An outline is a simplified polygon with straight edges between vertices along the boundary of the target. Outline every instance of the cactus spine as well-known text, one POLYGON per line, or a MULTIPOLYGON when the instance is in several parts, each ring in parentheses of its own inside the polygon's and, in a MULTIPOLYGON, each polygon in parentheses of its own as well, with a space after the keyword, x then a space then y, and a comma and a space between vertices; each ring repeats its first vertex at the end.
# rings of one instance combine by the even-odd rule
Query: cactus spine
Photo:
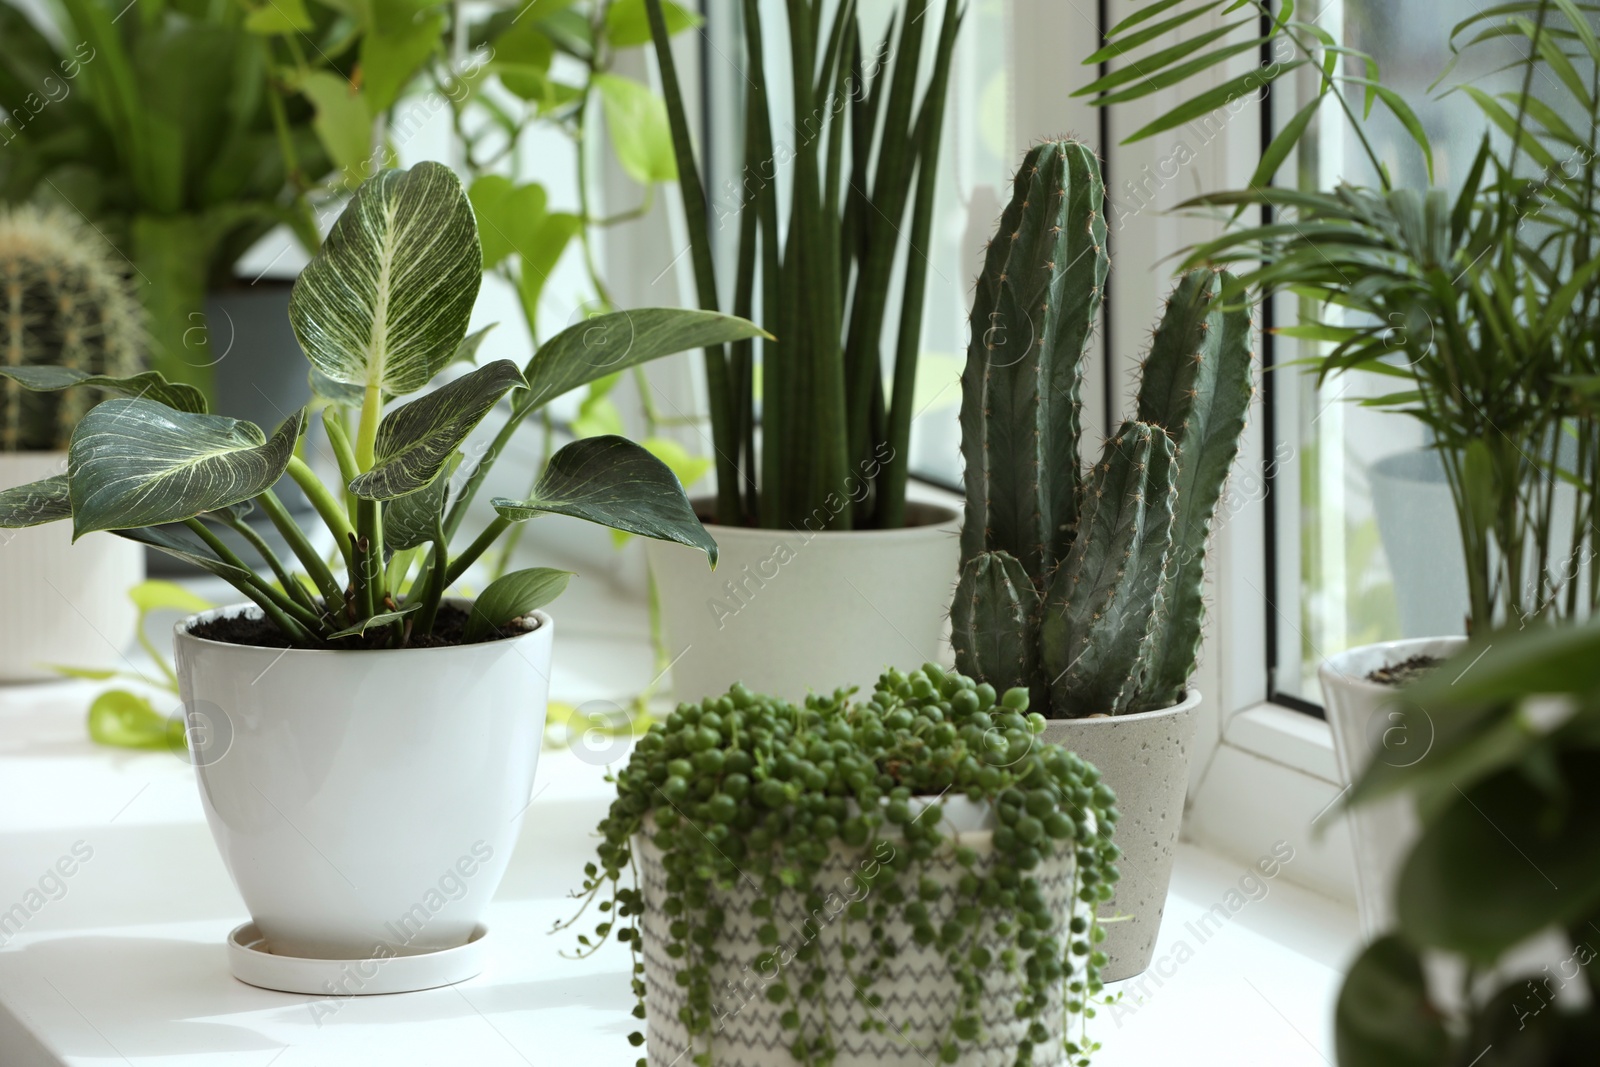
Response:
MULTIPOLYGON (((23 206, 0 215, 0 367, 63 367, 95 375, 128 376, 137 372, 141 319, 138 305, 121 273, 69 215, 23 206)), ((86 388, 38 394, 0 375, 0 452, 64 450, 79 417, 101 398, 86 388)))
POLYGON ((975 291, 970 354, 963 377, 962 419, 967 495, 961 572, 952 614, 958 669, 999 686, 1029 685, 1036 706, 1055 718, 1148 711, 1179 701, 1193 670, 1201 637, 1204 557, 1212 516, 1239 445, 1253 388, 1250 309, 1225 307, 1218 297, 1230 276, 1202 268, 1180 279, 1145 361, 1136 416, 1109 439, 1085 482, 1078 460, 1083 356, 1100 310, 1107 269, 1102 185, 1095 156, 1082 144, 1064 140, 1038 145, 1026 157, 975 291))

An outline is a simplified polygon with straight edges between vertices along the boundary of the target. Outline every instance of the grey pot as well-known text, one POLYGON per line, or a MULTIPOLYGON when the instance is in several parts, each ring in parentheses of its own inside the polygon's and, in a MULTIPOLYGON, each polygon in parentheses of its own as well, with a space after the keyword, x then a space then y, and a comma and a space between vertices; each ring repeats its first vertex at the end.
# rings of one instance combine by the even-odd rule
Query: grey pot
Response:
MULTIPOLYGON (((268 433, 311 400, 307 366, 290 322, 287 306, 294 281, 270 278, 214 290, 207 295, 205 318, 214 383, 216 413, 253 422, 268 433)), ((151 573, 173 576, 201 574, 200 570, 152 548, 146 557, 151 573)), ((309 503, 293 483, 285 480, 275 490, 297 520, 312 516, 309 503)), ((287 546, 265 515, 256 510, 247 519, 281 558, 289 558, 287 546)), ((233 532, 219 527, 215 530, 243 559, 256 560, 255 551, 233 532)))
POLYGON ((1188 781, 1188 768, 1196 731, 1201 694, 1191 689, 1183 702, 1171 708, 1133 715, 1049 721, 1041 739, 1071 749, 1100 770, 1103 781, 1115 791, 1120 815, 1114 839, 1123 854, 1117 863, 1120 876, 1113 899, 1101 907, 1101 919, 1117 919, 1105 925, 1107 937, 1102 947, 1109 958, 1101 977, 1107 983, 1134 977, 1147 969, 1154 954, 1179 839, 1188 781))

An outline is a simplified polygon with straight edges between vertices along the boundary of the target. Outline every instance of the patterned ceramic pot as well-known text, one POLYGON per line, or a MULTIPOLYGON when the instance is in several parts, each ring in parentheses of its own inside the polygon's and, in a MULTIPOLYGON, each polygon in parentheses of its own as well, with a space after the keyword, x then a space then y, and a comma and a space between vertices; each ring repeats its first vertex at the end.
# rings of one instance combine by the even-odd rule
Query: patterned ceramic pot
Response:
MULTIPOLYGON (((715 1023, 709 1040, 697 1039, 692 1053, 685 1053, 690 1037, 677 1015, 688 997, 674 979, 679 965, 667 955, 669 918, 661 907, 667 895, 662 853, 645 834, 634 841, 645 901, 642 929, 648 1021, 647 1050, 650 1067, 686 1064, 693 1054, 709 1051, 715 1067, 797 1067, 790 1050, 795 1033, 780 1026, 781 1015, 795 1005, 770 1003, 765 990, 792 962, 793 952, 815 942, 827 974, 823 992, 810 1009, 818 1019, 825 1006, 838 1051, 835 1067, 920 1067, 939 1062, 938 1052, 961 994, 938 947, 915 945, 910 924, 891 918, 884 932, 899 948, 870 990, 883 998, 875 1010, 860 1004, 856 975, 872 954, 868 922, 850 922, 844 910, 850 901, 866 899, 857 872, 869 873, 895 848, 892 839, 861 848, 835 847, 814 885, 823 894, 825 907, 816 913, 807 909, 802 891, 788 892, 775 899, 773 921, 781 932, 778 947, 762 946, 756 932, 765 921, 751 911, 759 895, 748 883, 713 896, 727 917, 715 947, 722 961, 712 969, 715 1023), (868 1016, 886 1024, 886 1032, 866 1031, 858 1024, 868 1016), (848 966, 842 947, 847 944, 857 949, 848 966)), ((1021 994, 1017 975, 1004 973, 998 962, 985 974, 981 1011, 986 1039, 963 1047, 961 1062, 965 1067, 1010 1067, 1028 1028, 1014 1013, 1021 994)), ((960 800, 943 802, 947 837, 976 851, 978 870, 994 864, 989 807, 960 800)), ((1060 853, 1034 869, 1045 900, 1060 913, 1068 913, 1074 904, 1074 862, 1060 853)), ((1037 1045, 1034 1062, 1039 1067, 1065 1064, 1062 1005, 1058 998, 1041 1016, 1051 1032, 1049 1041, 1037 1045)), ((952 890, 966 869, 955 862, 952 843, 928 862, 924 875, 952 890)), ((950 891, 929 907, 931 923, 937 928, 955 909, 950 891)), ((978 941, 993 945, 998 937, 984 929, 978 941)), ((792 972, 792 990, 802 980, 792 972)))

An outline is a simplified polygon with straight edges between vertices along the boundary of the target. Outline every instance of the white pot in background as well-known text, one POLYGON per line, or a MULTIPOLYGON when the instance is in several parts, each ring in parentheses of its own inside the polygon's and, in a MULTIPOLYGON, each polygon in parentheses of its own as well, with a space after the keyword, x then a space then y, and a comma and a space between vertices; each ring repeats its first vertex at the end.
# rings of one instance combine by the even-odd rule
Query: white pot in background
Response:
MULTIPOLYGON (((1465 647, 1465 637, 1443 637, 1395 641, 1358 647, 1328 658, 1318 670, 1342 785, 1350 787, 1376 758, 1397 766, 1410 766, 1425 757, 1433 740, 1433 725, 1423 710, 1399 702, 1396 688, 1366 680, 1371 671, 1397 665, 1419 655, 1447 659, 1465 647)), ((1370 941, 1391 929, 1395 920, 1393 889, 1403 863, 1420 829, 1410 798, 1394 797, 1347 811, 1354 856, 1358 909, 1364 935, 1370 941)))
MULTIPOLYGON (((857 975, 872 956, 870 924, 835 914, 844 900, 865 899, 857 875, 872 872, 888 852, 835 845, 813 884, 835 902, 819 912, 808 908, 805 893, 798 889, 773 896, 772 922, 781 933, 778 946, 763 946, 758 931, 768 920, 757 916, 751 905, 763 897, 745 879, 712 894, 726 918, 713 943, 721 960, 710 967, 716 1020, 710 1046, 713 1067, 798 1067, 790 1051, 795 1033, 782 1027, 781 1018, 794 1002, 775 1004, 766 997, 768 986, 782 973, 796 990, 809 977, 811 964, 790 962, 797 951, 814 944, 825 977, 814 1005, 826 1004, 837 1054, 833 1067, 925 1067, 931 1062, 926 1050, 944 1035, 961 992, 938 945, 919 946, 897 908, 883 925, 885 934, 901 951, 886 960, 870 991, 882 997, 879 1013, 888 1031, 864 1032, 858 1024, 862 1011, 857 975), (761 961, 776 952, 781 970, 761 961), (845 943, 856 949, 853 959, 844 959, 845 943)), ((667 955, 672 917, 665 915, 666 877, 662 853, 647 832, 633 840, 645 902, 641 926, 648 1005, 646 1052, 650 1067, 683 1067, 690 1062, 687 1030, 678 1015, 687 991, 674 980, 679 964, 667 955)), ((1011 1067, 1029 1026, 1014 1014, 1021 995, 1020 973, 1006 973, 997 959, 983 977, 979 1009, 987 1039, 964 1050, 960 1062, 967 1067, 1011 1067)), ((977 853, 975 869, 982 873, 994 864, 991 807, 959 797, 942 800, 944 833, 977 853)), ((1032 870, 1046 902, 1063 915, 1074 910, 1074 864, 1070 850, 1061 850, 1032 870)), ((948 890, 927 907, 935 929, 954 913, 958 880, 968 871, 954 859, 953 846, 941 849, 920 873, 948 890)), ((1053 1004, 1038 1017, 1050 1031, 1033 1061, 1042 1066, 1063 1064, 1063 1013, 1057 985, 1053 1004)), ((876 850, 894 849, 888 827, 876 850)), ((704 1037, 695 1043, 695 1052, 707 1050, 704 1037)), ((979 942, 995 945, 995 937, 979 935, 979 942)), ((914 887, 915 881, 902 875, 901 884, 914 887)), ((912 798, 913 810, 926 798, 912 798)))
POLYGON ((950 508, 912 502, 904 529, 846 532, 778 531, 706 524, 719 547, 719 564, 713 573, 700 552, 663 541, 645 542, 659 594, 673 666, 673 688, 677 700, 694 701, 724 693, 740 680, 752 690, 798 702, 810 691, 827 692, 851 684, 867 694, 888 666, 910 669, 940 658, 959 559, 959 515, 950 508))
POLYGON ((1455 507, 1440 454, 1435 449, 1418 449, 1387 456, 1373 464, 1368 472, 1374 514, 1395 587, 1402 633, 1411 638, 1460 630, 1469 611, 1467 577, 1455 507))
MULTIPOLYGON (((137 613, 126 592, 145 579, 144 547, 108 533, 90 534, 74 545, 69 519, 35 527, 0 531, 0 675, 0 682, 37 681, 61 677, 42 665, 54 664, 101 669, 128 668, 123 654, 133 639, 137 613)), ((65 472, 67 457, 63 452, 0 453, 0 489, 10 488, 65 472)))
POLYGON ((554 623, 537 611, 538 628, 518 637, 466 646, 376 651, 289 650, 223 643, 194 637, 190 627, 209 619, 258 610, 237 605, 192 617, 175 627, 177 666, 203 804, 215 841, 270 953, 312 960, 368 960, 449 950, 466 944, 503 875, 529 801, 545 719, 554 623))
POLYGON ((1197 726, 1201 694, 1191 689, 1182 703, 1170 708, 1130 715, 1048 721, 1041 740, 1068 748, 1096 767, 1115 794, 1119 817, 1113 839, 1123 853, 1116 863, 1120 876, 1113 899, 1100 907, 1100 917, 1127 916, 1104 926, 1107 936, 1101 947, 1109 957, 1101 977, 1109 983, 1139 975, 1150 965, 1160 928, 1184 814, 1189 761, 1197 726))

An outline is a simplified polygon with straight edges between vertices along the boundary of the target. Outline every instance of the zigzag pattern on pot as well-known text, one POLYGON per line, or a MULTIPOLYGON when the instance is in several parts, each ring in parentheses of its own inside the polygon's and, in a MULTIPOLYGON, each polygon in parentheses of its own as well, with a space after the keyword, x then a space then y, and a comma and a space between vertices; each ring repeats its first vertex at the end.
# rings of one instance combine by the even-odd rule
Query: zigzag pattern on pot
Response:
MULTIPOLYGON (((894 915, 884 923, 884 935, 900 948, 867 991, 881 999, 870 1007, 861 1000, 862 983, 840 951, 844 944, 854 945, 858 961, 867 959, 871 922, 852 922, 841 912, 824 922, 806 909, 804 895, 796 891, 775 899, 773 918, 790 948, 814 940, 827 962, 825 990, 806 1010, 832 1019, 837 1067, 918 1067, 938 1058, 934 1039, 942 1036, 962 995, 939 948, 916 945, 911 924, 894 915), (862 1030, 863 1017, 887 1024, 887 1033, 862 1030)), ((714 1067, 794 1067, 794 1032, 781 1027, 781 1016, 795 1005, 769 1003, 757 961, 782 948, 761 944, 751 905, 761 897, 746 884, 712 894, 727 918, 715 941, 722 962, 713 966, 713 986, 727 998, 716 1007, 722 1026, 712 1037, 710 1050, 714 1067)), ((670 918, 663 913, 667 877, 659 851, 646 835, 639 837, 635 847, 644 899, 641 949, 645 970, 649 1064, 687 1063, 688 1033, 677 1017, 687 995, 673 978, 680 965, 666 954, 670 918)), ((1029 1026, 1014 1013, 1022 989, 1016 973, 1007 974, 997 960, 987 976, 981 1013, 985 1038, 963 1045, 962 1063, 980 1067, 1010 1067, 1029 1026)), ((1086 911, 1074 898, 1074 870, 1071 856, 1056 856, 1033 870, 1043 897, 1062 916, 1086 911)), ((843 886, 874 856, 870 848, 852 849, 835 847, 815 882, 816 887, 843 886)), ((1059 1000, 1039 1017, 1052 1028, 1051 1039, 1035 1046, 1038 1067, 1066 1064, 1060 1029, 1063 1013, 1059 1000)), ((952 889, 967 871, 946 851, 928 860, 921 874, 952 889)), ((979 867, 994 862, 987 833, 961 835, 960 843, 976 849, 979 867)), ((952 891, 928 907, 939 924, 955 895, 952 891)))

